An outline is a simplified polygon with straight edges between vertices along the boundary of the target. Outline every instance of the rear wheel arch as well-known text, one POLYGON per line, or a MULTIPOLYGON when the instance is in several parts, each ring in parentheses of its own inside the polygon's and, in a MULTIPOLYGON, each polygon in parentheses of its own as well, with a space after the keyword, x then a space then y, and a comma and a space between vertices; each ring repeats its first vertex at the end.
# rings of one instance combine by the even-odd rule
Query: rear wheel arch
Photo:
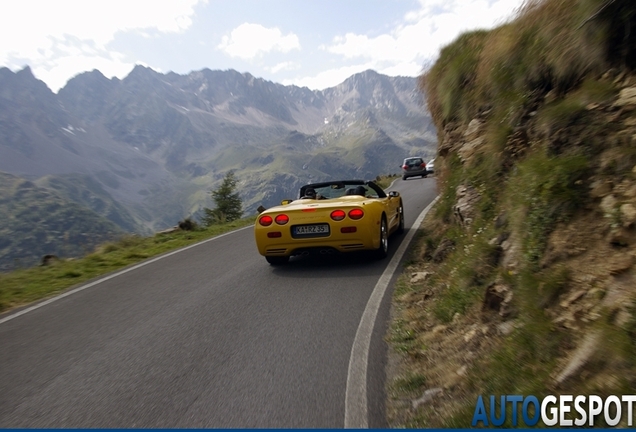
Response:
POLYGON ((388 248, 389 228, 387 220, 386 214, 383 210, 380 221, 379 234, 379 243, 378 248, 374 251, 376 258, 381 259, 385 258, 388 253, 388 248))
POLYGON ((396 229, 397 234, 401 234, 404 232, 405 228, 404 223, 405 225, 404 218, 404 211, 403 202, 401 198, 398 209, 399 217, 398 225, 396 229))

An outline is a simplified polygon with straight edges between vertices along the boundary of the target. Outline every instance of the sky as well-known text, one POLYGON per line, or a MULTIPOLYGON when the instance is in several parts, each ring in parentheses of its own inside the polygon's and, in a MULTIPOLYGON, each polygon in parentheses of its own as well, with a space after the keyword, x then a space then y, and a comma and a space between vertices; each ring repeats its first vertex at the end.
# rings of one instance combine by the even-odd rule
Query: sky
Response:
POLYGON ((369 69, 391 76, 418 76, 435 61, 441 49, 466 31, 491 28, 510 20, 522 5, 522 0, 115 0, 0 0, 0 65, 17 72, 27 66, 56 93, 72 76, 98 68, 106 77, 124 78, 137 63, 159 72, 185 74, 203 69, 222 70, 232 69, 281 84, 303 86, 318 90, 338 85, 353 74, 369 69))

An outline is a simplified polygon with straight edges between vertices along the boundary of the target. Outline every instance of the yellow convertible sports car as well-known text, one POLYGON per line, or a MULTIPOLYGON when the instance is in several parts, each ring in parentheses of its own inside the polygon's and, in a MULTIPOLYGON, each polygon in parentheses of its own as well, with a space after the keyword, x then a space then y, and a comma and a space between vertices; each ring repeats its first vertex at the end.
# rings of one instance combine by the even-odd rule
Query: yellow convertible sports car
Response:
POLYGON ((263 211, 257 218, 254 231, 258 251, 272 265, 285 265, 291 256, 305 254, 316 251, 322 254, 366 250, 373 250, 379 259, 387 256, 389 235, 395 232, 404 232, 404 214, 402 200, 398 192, 392 191, 387 194, 382 188, 370 181, 354 180, 345 180, 310 184, 301 187, 298 200, 284 200, 281 205, 263 211))

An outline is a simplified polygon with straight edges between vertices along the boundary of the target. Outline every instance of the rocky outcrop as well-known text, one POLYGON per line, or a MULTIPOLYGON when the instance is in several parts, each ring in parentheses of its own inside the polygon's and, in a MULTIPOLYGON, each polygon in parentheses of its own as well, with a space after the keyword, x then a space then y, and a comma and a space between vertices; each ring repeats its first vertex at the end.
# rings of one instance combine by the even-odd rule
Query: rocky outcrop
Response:
POLYGON ((479 199, 479 194, 472 186, 460 185, 457 189, 456 193, 457 199, 453 212, 456 220, 460 225, 467 227, 471 225, 474 219, 476 212, 475 206, 479 199))
POLYGON ((617 100, 614 104, 615 107, 636 107, 636 87, 629 87, 631 88, 626 88, 621 91, 617 100))
POLYGON ((457 152, 462 162, 466 163, 470 163, 470 162, 477 152, 486 142, 485 137, 480 134, 484 123, 478 119, 473 119, 468 125, 464 133, 462 141, 457 152))
POLYGON ((492 311, 496 311, 503 319, 510 317, 512 310, 513 291, 509 286, 501 282, 492 282, 487 288, 484 296, 482 310, 483 312, 492 311))

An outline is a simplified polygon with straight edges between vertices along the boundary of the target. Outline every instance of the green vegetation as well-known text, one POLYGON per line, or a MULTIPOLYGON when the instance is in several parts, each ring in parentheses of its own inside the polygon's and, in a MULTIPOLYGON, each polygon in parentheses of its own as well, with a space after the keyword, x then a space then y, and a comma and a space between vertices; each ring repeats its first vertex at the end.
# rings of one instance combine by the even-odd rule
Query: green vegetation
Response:
POLYGON ((400 177, 397 175, 382 175, 384 176, 380 176, 376 177, 375 181, 381 188, 385 189, 389 187, 392 183, 395 180, 400 177))
POLYGON ((189 231, 182 230, 164 234, 157 234, 151 237, 125 236, 119 240, 103 244, 96 251, 81 258, 70 260, 53 260, 50 265, 22 269, 7 273, 0 273, 0 312, 52 295, 73 286, 155 256, 196 243, 232 230, 253 224, 256 217, 248 217, 228 223, 214 225, 208 228, 189 231))
MULTIPOLYGON (((462 179, 461 163, 457 155, 452 154, 447 160, 448 168, 442 176, 440 176, 440 183, 444 184, 444 190, 440 192, 440 199, 434 210, 436 217, 447 223, 452 219, 453 207, 457 200, 456 191, 462 179)), ((436 168, 436 170, 441 171, 436 168)))
POLYGON ((398 378, 394 383, 394 388, 398 391, 405 393, 411 393, 423 387, 426 383, 426 379, 424 375, 418 374, 410 374, 403 377, 398 378))
POLYGON ((402 365, 390 387, 389 418, 396 427, 469 427, 478 395, 571 393, 608 395, 630 392, 636 382, 636 324, 633 289, 634 267, 632 257, 634 237, 624 210, 634 205, 636 152, 633 145, 633 106, 619 110, 612 106, 622 88, 636 87, 636 3, 606 0, 528 0, 513 21, 492 30, 466 33, 442 50, 438 62, 419 80, 438 131, 440 143, 435 167, 441 197, 420 230, 425 234, 417 243, 420 257, 409 266, 429 274, 424 282, 410 283, 402 276, 393 297, 397 311, 387 336, 402 365), (595 333, 602 334, 593 353, 585 353, 585 366, 568 380, 554 383, 584 339, 595 333), (425 388, 444 387, 445 396, 415 410, 401 402, 404 396, 416 399, 425 388), (622 302, 604 303, 599 298, 624 283, 622 302), (427 376, 415 393, 409 395, 409 376, 427 376), (458 214, 470 208, 470 224, 458 214), (601 267, 604 260, 616 263, 612 269, 601 267))
POLYGON ((237 186, 237 181, 233 171, 229 171, 224 178, 222 184, 216 189, 211 192, 216 205, 215 209, 204 208, 205 215, 203 221, 206 226, 233 221, 239 219, 243 214, 242 203, 239 194, 236 190, 237 186))
POLYGON ((454 121, 467 122, 474 118, 484 106, 491 106, 499 118, 514 126, 529 105, 535 103, 537 98, 552 90, 557 94, 564 94, 581 83, 587 77, 598 75, 612 66, 622 67, 633 62, 634 36, 630 31, 630 22, 634 15, 633 6, 625 2, 609 2, 601 0, 574 0, 552 1, 529 0, 515 21, 488 32, 481 31, 464 34, 441 51, 440 58, 420 82, 427 93, 429 108, 437 125, 443 125, 454 121))
POLYGON ((45 254, 52 254, 62 257, 68 257, 86 254, 99 244, 123 234, 123 231, 112 222, 92 211, 64 198, 49 190, 42 188, 31 182, 5 173, 0 173, 0 218, 3 222, 0 226, 0 271, 35 265, 45 254))
POLYGON ((392 325, 389 337, 394 349, 403 353, 409 353, 414 349, 417 342, 417 333, 407 325, 406 321, 400 320, 396 320, 392 325))
POLYGON ((62 175, 50 175, 41 178, 34 182, 39 187, 55 191, 56 194, 70 202, 75 202, 109 220, 126 232, 133 232, 148 235, 152 233, 139 224, 133 217, 126 208, 117 202, 103 187, 96 179, 88 175, 82 174, 66 174, 62 175))
MULTIPOLYGON (((509 185, 510 201, 509 208, 517 211, 518 224, 523 225, 524 237, 524 248, 526 252, 528 263, 536 264, 544 252, 548 236, 557 222, 567 222, 574 212, 582 207, 587 198, 587 192, 582 179, 589 173, 589 162, 587 158, 581 155, 554 157, 549 157, 544 153, 539 151, 531 154, 517 165, 518 169, 516 173, 511 176, 509 185)), ((518 225, 517 230, 522 231, 522 227, 518 225)))

